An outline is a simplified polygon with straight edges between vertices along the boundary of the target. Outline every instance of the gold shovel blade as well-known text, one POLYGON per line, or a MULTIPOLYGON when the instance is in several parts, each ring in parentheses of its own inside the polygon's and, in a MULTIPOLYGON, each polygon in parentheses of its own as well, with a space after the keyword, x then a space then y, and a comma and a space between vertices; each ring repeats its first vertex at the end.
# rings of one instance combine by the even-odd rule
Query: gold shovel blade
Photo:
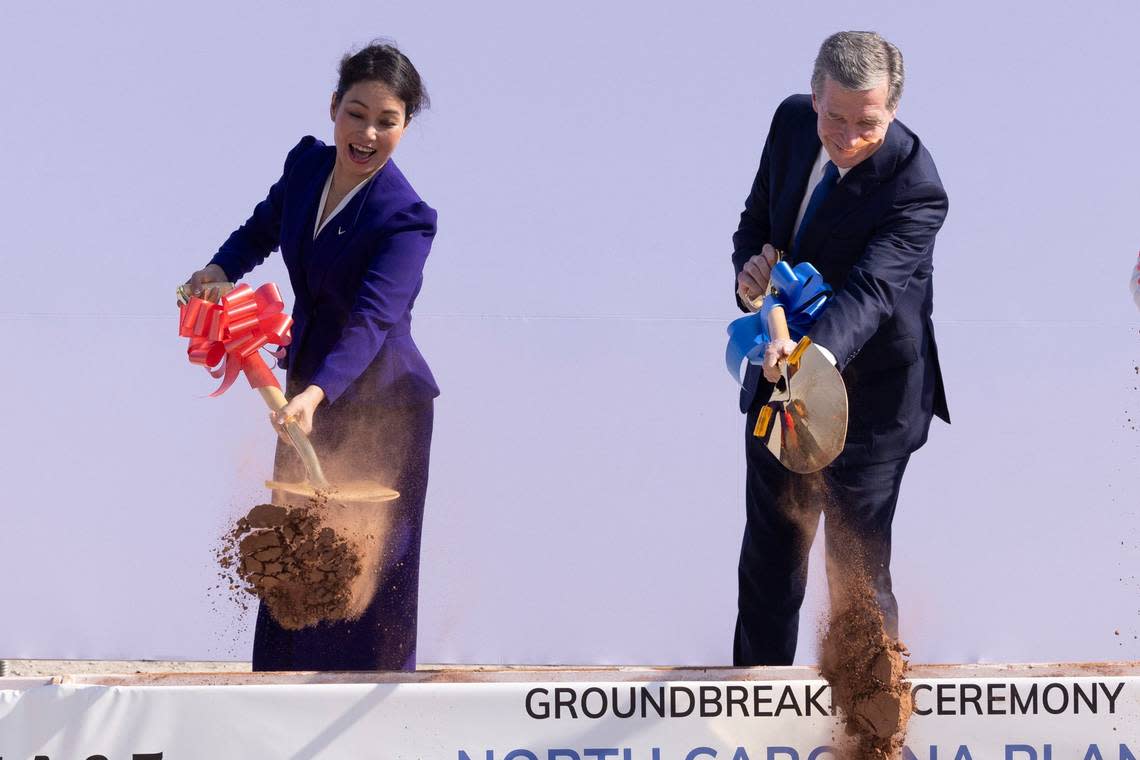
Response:
POLYGON ((326 497, 333 502, 385 502, 399 499, 399 493, 378 483, 367 481, 359 481, 333 485, 326 489, 318 489, 308 482, 295 482, 291 483, 269 480, 264 483, 269 489, 311 498, 326 497))
POLYGON ((848 399, 841 375, 821 351, 805 337, 788 360, 786 388, 774 391, 767 405, 771 412, 760 412, 771 421, 764 432, 756 431, 764 439, 767 448, 787 469, 800 474, 813 473, 826 467, 842 452, 845 442, 848 418, 848 399))

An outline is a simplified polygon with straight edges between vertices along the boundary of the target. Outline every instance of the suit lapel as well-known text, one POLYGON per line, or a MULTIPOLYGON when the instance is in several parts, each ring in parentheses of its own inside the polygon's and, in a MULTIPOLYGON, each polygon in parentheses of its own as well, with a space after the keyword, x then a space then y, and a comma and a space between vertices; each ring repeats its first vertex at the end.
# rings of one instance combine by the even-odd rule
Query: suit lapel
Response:
POLYGON ((304 177, 293 197, 288 200, 282 228, 281 244, 283 255, 288 261, 295 262, 299 259, 303 250, 308 247, 304 235, 311 236, 320 197, 335 158, 335 149, 322 156, 308 176, 304 177))
POLYGON ((380 169, 340 212, 330 219, 312 244, 310 259, 306 264, 310 289, 314 293, 319 292, 325 278, 335 262, 344 252, 355 235, 361 219, 369 217, 367 209, 379 176, 387 169, 387 165, 380 169))
POLYGON ((807 188, 810 173, 821 148, 821 144, 813 126, 799 131, 788 167, 785 185, 778 194, 778 204, 774 212, 772 235, 773 245, 784 251, 791 251, 793 232, 801 201, 807 188))
POLYGON ((290 272, 290 278, 298 306, 303 307, 312 301, 308 278, 304 275, 311 242, 303 236, 311 236, 317 204, 335 157, 335 149, 325 150, 313 163, 307 174, 299 173, 296 186, 288 189, 283 208, 280 244, 282 256, 290 272))

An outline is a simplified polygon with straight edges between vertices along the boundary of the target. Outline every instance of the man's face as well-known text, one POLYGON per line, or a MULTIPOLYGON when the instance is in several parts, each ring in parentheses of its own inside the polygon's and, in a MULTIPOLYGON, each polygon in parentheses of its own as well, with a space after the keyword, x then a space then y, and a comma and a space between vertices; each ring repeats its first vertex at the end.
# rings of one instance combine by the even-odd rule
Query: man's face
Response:
POLYGON ((871 89, 863 91, 852 91, 844 89, 826 76, 820 94, 812 96, 813 107, 817 114, 817 132, 830 159, 840 169, 850 169, 871 156, 883 143, 888 127, 895 117, 895 112, 887 108, 888 86, 886 81, 871 89))

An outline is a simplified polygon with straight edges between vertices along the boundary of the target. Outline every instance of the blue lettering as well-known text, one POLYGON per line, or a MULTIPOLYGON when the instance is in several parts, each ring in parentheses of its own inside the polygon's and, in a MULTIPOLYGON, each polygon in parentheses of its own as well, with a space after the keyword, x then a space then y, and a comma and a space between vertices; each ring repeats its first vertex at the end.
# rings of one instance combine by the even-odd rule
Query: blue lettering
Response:
POLYGON ((716 757, 716 751, 707 747, 698 747, 690 751, 686 757, 686 760, 694 760, 699 756, 716 757))
POLYGON ((558 758, 565 758, 568 760, 580 760, 578 753, 571 749, 550 749, 548 753, 548 760, 555 760, 558 758))
POLYGON ((1029 745, 1014 744, 1005 746, 1005 760, 1013 760, 1015 753, 1021 753, 1027 755, 1029 760, 1037 760, 1037 754, 1035 748, 1029 745))
POLYGON ((785 755, 793 760, 798 760, 798 753, 794 748, 788 747, 768 747, 767 752, 767 760, 775 760, 775 757, 779 754, 785 755))
POLYGON ((621 754, 617 748, 585 748, 583 751, 583 755, 587 757, 593 756, 597 758, 597 760, 605 760, 605 758, 612 756, 616 758, 621 754))
POLYGON ((1131 752, 1127 745, 1123 744, 1119 744, 1119 760, 1137 760, 1136 756, 1131 752))
POLYGON ((1085 760, 1104 760, 1097 744, 1090 744, 1083 759, 1085 760))
POLYGON ((744 747, 738 747, 733 756, 732 760, 750 760, 750 759, 744 747))
POLYGON ((505 756, 504 760, 538 760, 537 756, 533 753, 525 749, 516 749, 505 756))
MULTIPOLYGON (((918 760, 916 755, 908 746, 904 745, 902 753, 902 760, 918 760)), ((938 749, 936 745, 930 745, 929 750, 929 760, 937 760, 938 754, 938 749)))
POLYGON ((830 754, 833 758, 838 756, 837 750, 833 747, 829 746, 821 746, 813 750, 808 756, 808 760, 817 760, 824 753, 830 754))
POLYGON ((960 745, 957 752, 955 756, 955 760, 972 760, 972 757, 968 749, 968 745, 960 745))
MULTIPOLYGON (((472 760, 471 756, 467 752, 463 750, 459 750, 458 756, 458 760, 472 760)), ((487 750, 485 758, 487 760, 494 760, 494 754, 493 750, 487 750)))

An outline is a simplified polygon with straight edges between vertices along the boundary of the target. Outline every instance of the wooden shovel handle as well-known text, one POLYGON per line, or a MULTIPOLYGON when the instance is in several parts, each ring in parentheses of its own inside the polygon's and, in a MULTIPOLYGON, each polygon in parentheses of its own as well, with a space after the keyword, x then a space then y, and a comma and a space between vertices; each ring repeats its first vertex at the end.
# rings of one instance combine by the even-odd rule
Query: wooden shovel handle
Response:
MULTIPOLYGON (((306 435, 295 421, 288 419, 284 426, 291 442, 302 460, 306 470, 309 483, 316 489, 326 489, 330 486, 324 475, 315 451, 306 435)), ((257 389, 268 407, 273 411, 279 411, 286 406, 287 401, 281 389, 276 386, 265 386, 257 389)))
POLYGON ((768 317, 768 323, 769 335, 772 340, 790 340, 790 334, 788 329, 784 307, 776 304, 770 311, 768 317))

